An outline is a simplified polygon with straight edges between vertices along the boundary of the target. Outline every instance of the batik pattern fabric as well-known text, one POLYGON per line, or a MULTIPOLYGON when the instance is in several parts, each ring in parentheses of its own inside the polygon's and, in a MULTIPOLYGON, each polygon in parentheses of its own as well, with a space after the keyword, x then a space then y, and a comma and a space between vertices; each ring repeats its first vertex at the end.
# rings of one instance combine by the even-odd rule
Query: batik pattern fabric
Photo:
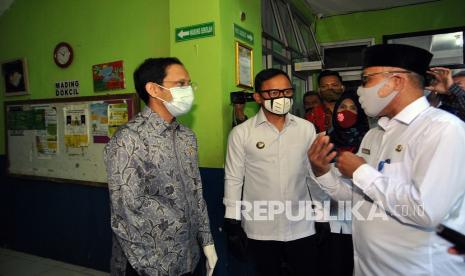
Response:
POLYGON ((444 108, 441 108, 457 116, 463 121, 465 121, 465 90, 464 90, 459 86, 457 84, 453 84, 453 85, 449 87, 448 91, 450 95, 446 95, 442 98, 442 102, 444 106, 452 107, 451 108, 452 110, 444 108))
POLYGON ((150 109, 146 107, 135 119, 119 129, 104 149, 104 158, 107 169, 111 208, 111 226, 117 243, 112 253, 125 255, 112 257, 112 275, 121 275, 125 270, 127 261, 141 275, 179 275, 193 271, 200 257, 200 248, 213 243, 206 205, 202 193, 202 184, 198 165, 197 144, 194 132, 175 121, 168 123, 150 109), (116 250, 119 244, 121 250, 116 250))

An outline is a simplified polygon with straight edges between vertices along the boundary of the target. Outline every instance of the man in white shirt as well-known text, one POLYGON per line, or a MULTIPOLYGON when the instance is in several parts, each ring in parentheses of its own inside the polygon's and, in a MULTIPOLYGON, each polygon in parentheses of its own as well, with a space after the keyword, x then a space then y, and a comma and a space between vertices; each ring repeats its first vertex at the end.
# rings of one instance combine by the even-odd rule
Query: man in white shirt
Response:
POLYGON ((327 136, 321 136, 312 145, 309 155, 313 171, 321 187, 335 199, 353 197, 352 214, 355 265, 355 275, 460 275, 465 271, 465 262, 456 260, 452 261, 447 254, 448 243, 435 235, 435 227, 441 223, 454 227, 463 233, 465 182, 465 124, 453 115, 430 106, 423 95, 423 81, 432 56, 428 51, 407 45, 386 44, 373 46, 366 49, 363 58, 362 86, 358 90, 360 101, 367 115, 380 117, 377 127, 369 131, 364 138, 357 155, 347 152, 337 155, 336 166, 341 176, 328 164, 336 155, 327 136), (449 261, 446 266, 444 260, 449 261))
POLYGON ((309 122, 288 113, 292 105, 293 90, 289 77, 284 71, 277 69, 266 69, 256 75, 254 99, 261 107, 256 115, 243 123, 233 128, 229 136, 225 170, 225 193, 223 201, 226 207, 225 218, 225 228, 232 253, 238 255, 245 254, 255 267, 257 275, 281 275, 284 263, 289 275, 311 275, 314 268, 315 254, 314 222, 306 216, 311 209, 306 202, 311 200, 310 188, 320 188, 312 181, 310 164, 306 153, 316 136, 314 126, 309 122), (247 247, 245 252, 245 242, 247 247))

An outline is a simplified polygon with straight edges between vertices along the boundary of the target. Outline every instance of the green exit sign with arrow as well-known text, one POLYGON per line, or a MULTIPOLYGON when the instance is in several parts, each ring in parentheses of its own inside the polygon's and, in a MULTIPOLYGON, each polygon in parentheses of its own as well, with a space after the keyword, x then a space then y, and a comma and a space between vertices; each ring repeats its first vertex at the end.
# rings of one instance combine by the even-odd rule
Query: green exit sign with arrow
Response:
POLYGON ((206 23, 195 25, 176 28, 175 31, 176 42, 180 42, 190 40, 214 36, 214 22, 210 22, 206 23))
POLYGON ((253 45, 254 41, 254 37, 252 32, 245 29, 235 24, 234 25, 234 36, 252 45, 253 45))

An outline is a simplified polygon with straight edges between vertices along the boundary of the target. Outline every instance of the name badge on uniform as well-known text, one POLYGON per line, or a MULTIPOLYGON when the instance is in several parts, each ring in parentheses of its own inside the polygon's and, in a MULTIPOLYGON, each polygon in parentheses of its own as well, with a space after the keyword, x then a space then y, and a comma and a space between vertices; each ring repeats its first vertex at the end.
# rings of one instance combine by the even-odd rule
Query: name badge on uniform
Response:
POLYGON ((362 153, 365 154, 370 155, 370 149, 364 148, 362 148, 362 153))

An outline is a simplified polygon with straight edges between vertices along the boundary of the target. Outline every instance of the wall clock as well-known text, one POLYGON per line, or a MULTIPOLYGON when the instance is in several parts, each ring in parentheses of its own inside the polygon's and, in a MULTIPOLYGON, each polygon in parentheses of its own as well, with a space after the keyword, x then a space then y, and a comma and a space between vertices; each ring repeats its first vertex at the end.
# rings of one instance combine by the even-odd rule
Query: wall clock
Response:
POLYGON ((67 67, 72 63, 73 59, 73 50, 70 44, 69 44, 65 42, 61 42, 56 45, 53 54, 54 61, 56 65, 62 68, 66 68, 67 67))

